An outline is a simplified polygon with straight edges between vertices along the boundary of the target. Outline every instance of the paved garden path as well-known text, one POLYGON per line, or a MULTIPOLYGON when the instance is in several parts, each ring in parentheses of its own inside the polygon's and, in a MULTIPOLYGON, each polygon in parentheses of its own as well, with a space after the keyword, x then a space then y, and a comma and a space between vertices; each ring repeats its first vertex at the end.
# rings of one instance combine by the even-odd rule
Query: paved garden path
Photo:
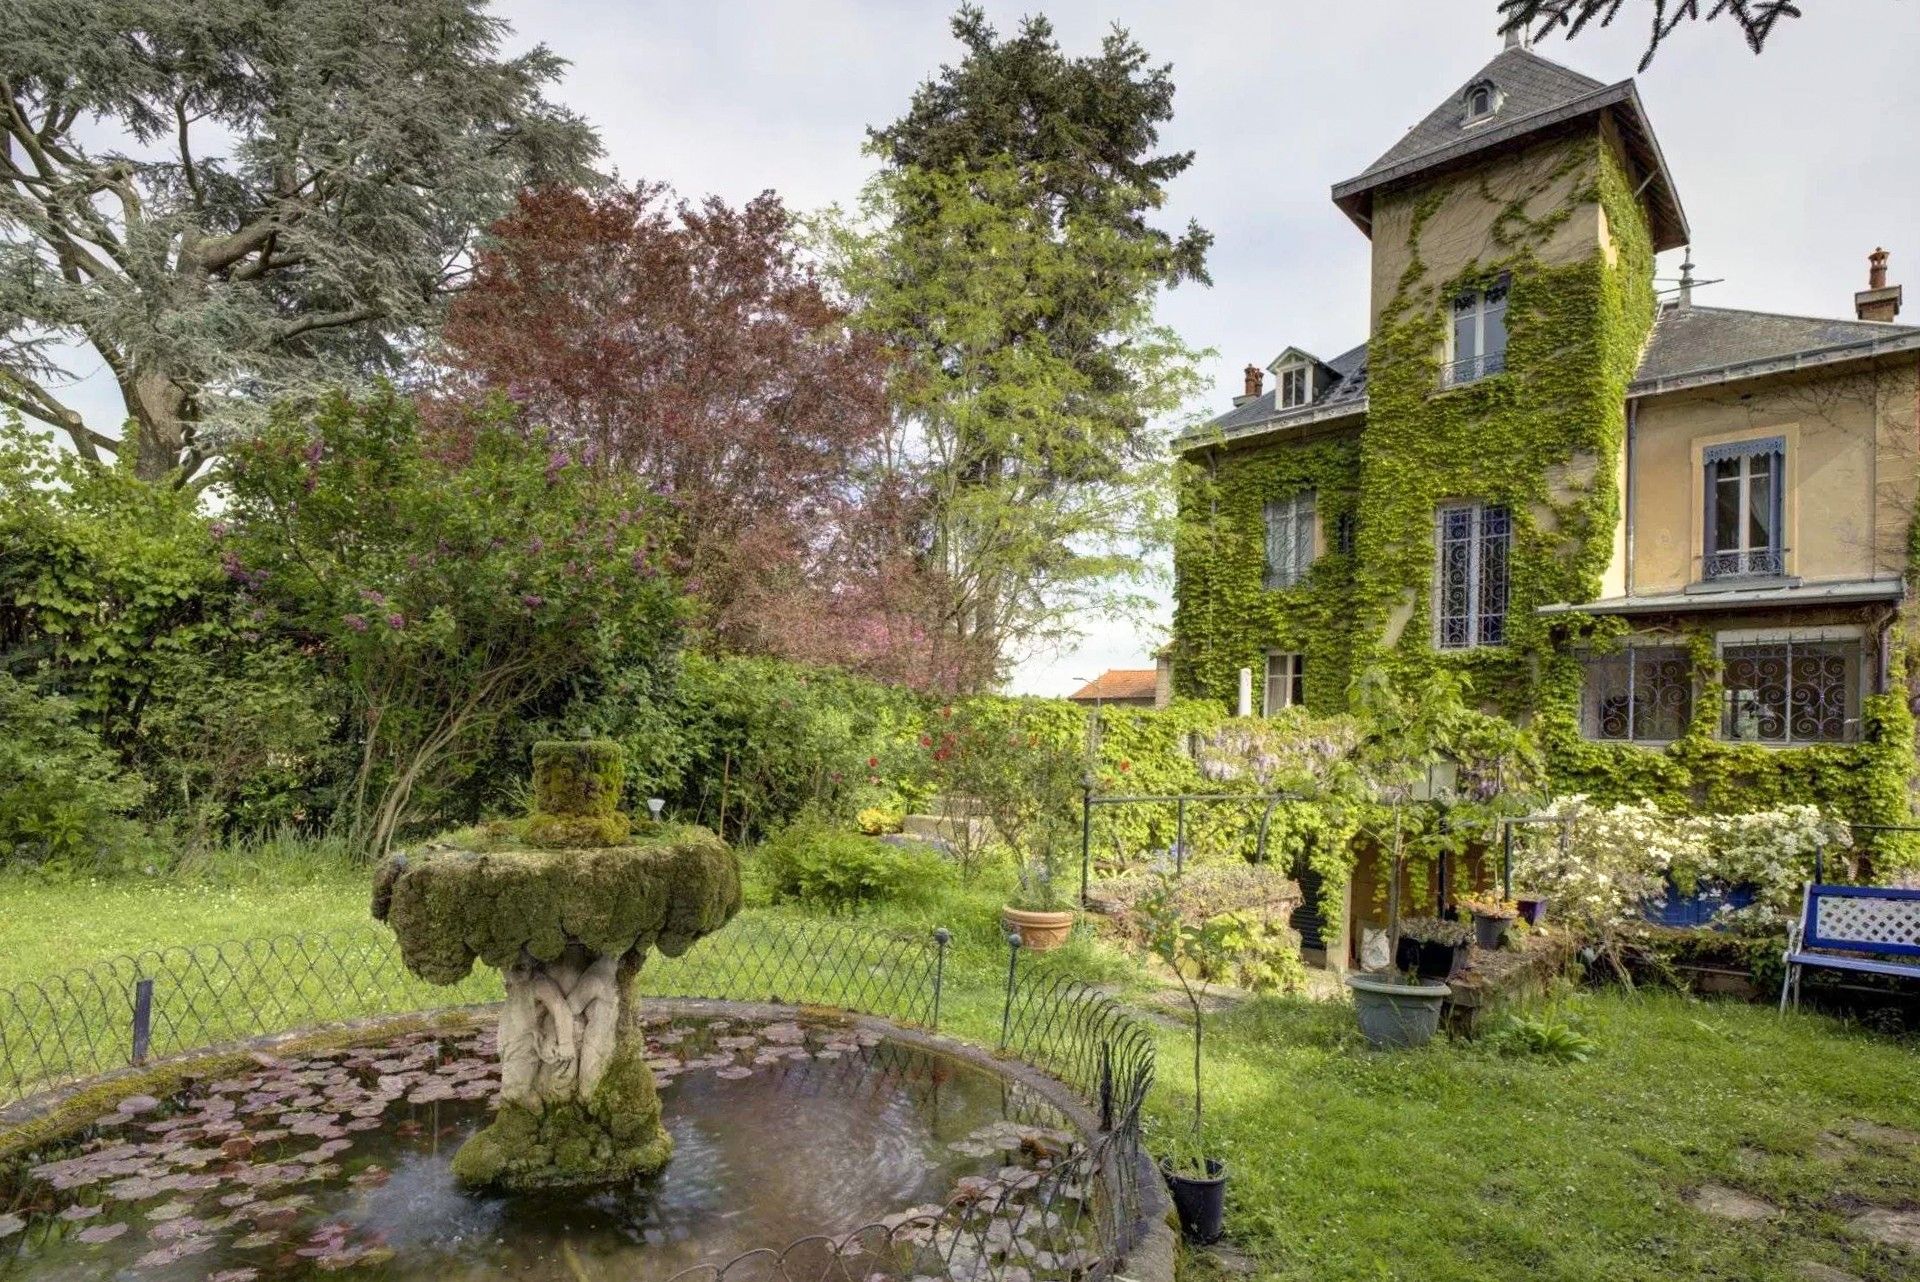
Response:
MULTIPOLYGON (((1821 1162, 1839 1165, 1856 1156, 1897 1157, 1920 1164, 1920 1132, 1849 1118, 1821 1134, 1812 1155, 1821 1162)), ((1914 1270, 1920 1271, 1920 1207, 1874 1205, 1851 1197, 1840 1210, 1844 1232, 1864 1242, 1876 1243, 1912 1257, 1914 1270)), ((1691 1192, 1686 1199, 1697 1211, 1742 1224, 1759 1226, 1786 1216, 1789 1210, 1750 1193, 1726 1185, 1706 1184, 1691 1192)), ((1809 1282, 1866 1282, 1861 1275, 1821 1261, 1799 1261, 1798 1272, 1809 1282)))

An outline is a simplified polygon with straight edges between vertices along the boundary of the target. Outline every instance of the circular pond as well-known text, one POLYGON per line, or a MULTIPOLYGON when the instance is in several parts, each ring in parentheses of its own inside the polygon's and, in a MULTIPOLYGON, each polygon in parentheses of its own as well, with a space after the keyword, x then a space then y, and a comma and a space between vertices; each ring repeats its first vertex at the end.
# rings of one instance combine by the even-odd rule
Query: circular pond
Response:
POLYGON ((600 1192, 478 1196, 459 1189, 448 1168, 454 1150, 486 1121, 497 1081, 492 1032, 468 1028, 412 1032, 376 1043, 279 1057, 260 1054, 243 1072, 189 1083, 166 1100, 130 1095, 73 1141, 0 1183, 0 1279, 206 1279, 228 1282, 338 1275, 443 1281, 501 1277, 562 1282, 655 1278, 814 1234, 837 1235, 964 1205, 999 1242, 1061 1220, 1060 1202, 1037 1214, 1023 1203, 1039 1183, 1084 1197, 1069 1181, 1039 1178, 1079 1149, 1070 1121, 1032 1088, 970 1061, 860 1025, 823 1018, 685 1010, 651 1015, 646 1035, 675 1155, 662 1175, 600 1192))

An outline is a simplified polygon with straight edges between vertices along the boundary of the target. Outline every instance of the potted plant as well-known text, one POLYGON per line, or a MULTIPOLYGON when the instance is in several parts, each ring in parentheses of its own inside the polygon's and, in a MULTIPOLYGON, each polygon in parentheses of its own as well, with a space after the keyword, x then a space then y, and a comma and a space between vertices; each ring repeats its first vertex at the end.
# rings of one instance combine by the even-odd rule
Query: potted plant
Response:
POLYGON ((1472 913, 1476 945, 1489 951, 1497 950, 1505 939, 1509 929, 1520 912, 1514 901, 1497 899, 1489 900, 1467 900, 1462 906, 1472 913))
POLYGON ((1042 952, 1063 945, 1071 935, 1075 914, 1061 866, 1066 849, 1077 845, 1082 767, 1075 745, 1063 741, 1024 707, 1007 712, 997 705, 942 708, 939 732, 922 740, 931 748, 934 771, 948 797, 966 797, 984 813, 992 849, 1011 853, 1017 874, 1017 890, 1001 912, 1007 931, 1018 934, 1023 947, 1042 952))
POLYGON ((1416 974, 1423 978, 1448 979, 1465 967, 1473 940, 1473 931, 1463 923, 1436 917, 1418 917, 1403 920, 1400 924, 1400 937, 1395 963, 1399 971, 1416 974))
POLYGON ((1206 973, 1231 963, 1224 955, 1230 941, 1215 923, 1195 923, 1182 918, 1169 875, 1157 872, 1155 888, 1138 905, 1149 949, 1172 971, 1188 1001, 1193 1017, 1193 1097, 1191 1125, 1184 1135, 1176 1137, 1160 1161, 1161 1172, 1168 1185, 1184 1238, 1198 1245, 1217 1241, 1222 1234, 1228 1172, 1224 1159, 1208 1151, 1203 1126, 1202 1064, 1204 1007, 1188 975, 1191 970, 1204 992, 1206 973))
POLYGON ((1548 904, 1548 897, 1543 894, 1523 894, 1516 897, 1515 901, 1520 918, 1531 928, 1537 929, 1544 925, 1548 904))
POLYGON ((1065 902, 1057 880, 1057 853, 1053 843, 1047 842, 1036 849, 1025 852, 1018 865, 1018 888, 1014 899, 1002 908, 1002 920, 1008 931, 1018 934, 1023 948, 1038 952, 1049 951, 1068 942, 1075 920, 1075 914, 1065 902))
POLYGON ((1374 1049, 1402 1049, 1423 1046, 1436 1034, 1444 1005, 1453 992, 1447 983, 1389 972, 1377 974, 1357 973, 1347 975, 1346 984, 1352 993, 1360 1031, 1374 1049))

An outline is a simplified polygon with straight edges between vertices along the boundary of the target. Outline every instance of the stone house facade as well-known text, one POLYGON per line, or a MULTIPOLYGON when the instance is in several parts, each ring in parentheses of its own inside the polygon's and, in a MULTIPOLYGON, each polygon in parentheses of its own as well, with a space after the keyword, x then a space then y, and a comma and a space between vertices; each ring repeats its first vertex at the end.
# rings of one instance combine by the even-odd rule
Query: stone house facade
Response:
POLYGON ((1676 185, 1633 81, 1601 84, 1512 41, 1373 164, 1332 189, 1334 203, 1372 243, 1368 341, 1328 357, 1290 346, 1247 378, 1231 409, 1177 441, 1184 472, 1172 660, 1176 693, 1233 703, 1250 668, 1255 714, 1344 709, 1350 680, 1365 665, 1463 670, 1477 700, 1537 730, 1559 790, 1731 809, 1810 799, 1865 823, 1906 820, 1914 734, 1905 688, 1905 619, 1920 474, 1920 328, 1896 323, 1902 299, 1877 251, 1850 319, 1818 319, 1700 305, 1689 260, 1676 289, 1656 288, 1654 254, 1687 246, 1691 235, 1676 185))

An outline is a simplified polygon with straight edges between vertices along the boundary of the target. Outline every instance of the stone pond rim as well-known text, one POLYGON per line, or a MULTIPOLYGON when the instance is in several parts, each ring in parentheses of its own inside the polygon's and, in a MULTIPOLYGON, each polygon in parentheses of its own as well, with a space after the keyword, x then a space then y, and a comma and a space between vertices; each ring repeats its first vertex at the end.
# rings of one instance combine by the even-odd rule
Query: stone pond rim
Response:
POLYGON ((643 1040, 634 981, 650 948, 676 957, 737 914, 742 898, 737 858, 721 839, 703 828, 646 821, 637 832, 619 806, 625 766, 619 744, 596 740, 541 742, 533 749, 533 814, 453 833, 388 859, 375 876, 372 912, 395 931, 406 968, 430 984, 454 984, 480 960, 500 970, 507 994, 500 1015, 501 1104, 492 1124, 473 1137, 454 1158, 454 1173, 469 1186, 510 1189, 602 1184, 660 1171, 672 1154, 643 1040))

